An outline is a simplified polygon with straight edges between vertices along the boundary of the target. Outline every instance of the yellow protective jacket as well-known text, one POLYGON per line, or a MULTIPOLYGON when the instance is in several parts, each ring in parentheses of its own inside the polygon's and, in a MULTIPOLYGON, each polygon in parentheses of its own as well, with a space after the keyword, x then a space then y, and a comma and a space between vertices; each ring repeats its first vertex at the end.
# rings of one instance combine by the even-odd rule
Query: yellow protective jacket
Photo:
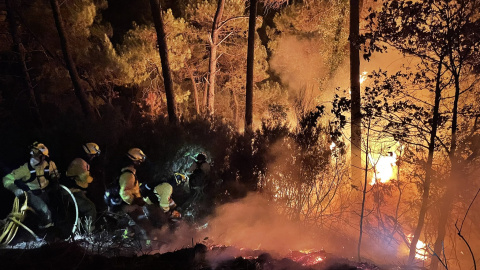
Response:
POLYGON ((18 168, 14 170, 10 173, 3 177, 2 181, 5 188, 13 192, 19 188, 14 182, 17 180, 21 181, 28 186, 29 190, 40 190, 46 188, 49 184, 50 180, 58 180, 60 176, 55 163, 52 161, 45 161, 45 160, 33 167, 28 162, 18 168))
MULTIPOLYGON (((165 182, 158 185, 154 188, 153 192, 157 199, 159 204, 160 208, 162 208, 164 212, 168 212, 170 210, 170 206, 174 204, 173 199, 172 201, 171 197, 173 190, 173 188, 169 183, 165 182)), ((147 204, 155 204, 148 197, 144 199, 147 204)))
POLYGON ((66 176, 72 178, 75 182, 75 184, 79 187, 72 187, 69 189, 73 192, 81 191, 87 189, 88 185, 94 180, 90 174, 90 165, 84 160, 80 158, 75 158, 70 164, 66 172, 66 176))
POLYGON ((138 197, 141 198, 138 180, 137 179, 135 174, 136 172, 135 168, 132 166, 127 166, 121 170, 121 174, 119 179, 120 191, 120 196, 125 203, 130 204, 132 203, 134 199, 138 197))

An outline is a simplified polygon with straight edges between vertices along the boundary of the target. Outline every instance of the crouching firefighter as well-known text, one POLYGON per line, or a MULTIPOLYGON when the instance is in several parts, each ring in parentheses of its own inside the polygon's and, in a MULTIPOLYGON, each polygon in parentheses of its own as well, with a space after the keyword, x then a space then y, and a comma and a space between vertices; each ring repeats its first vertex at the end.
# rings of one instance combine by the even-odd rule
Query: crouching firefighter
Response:
POLYGON ((144 208, 144 212, 154 227, 160 227, 169 220, 174 220, 182 218, 180 212, 176 210, 177 206, 172 196, 174 188, 184 185, 187 181, 187 177, 183 174, 175 173, 166 180, 160 181, 161 182, 142 184, 140 187, 141 194, 147 204, 144 208))
POLYGON ((45 229, 53 226, 52 215, 47 203, 49 203, 49 197, 47 187, 58 186, 59 173, 54 162, 49 159, 49 152, 47 147, 43 143, 34 142, 30 148, 30 160, 26 163, 3 177, 3 183, 4 187, 14 193, 17 198, 27 193, 28 205, 34 209, 40 220, 38 227, 41 229, 45 229))
MULTIPOLYGON (((97 213, 95 204, 87 197, 87 189, 89 185, 93 181, 93 177, 90 174, 90 162, 101 153, 99 146, 95 143, 87 143, 82 146, 83 150, 81 156, 73 160, 68 167, 66 173, 65 185, 69 188, 76 200, 80 216, 90 220, 91 224, 96 220, 97 213)), ((93 228, 93 226, 89 226, 90 232, 93 228)))

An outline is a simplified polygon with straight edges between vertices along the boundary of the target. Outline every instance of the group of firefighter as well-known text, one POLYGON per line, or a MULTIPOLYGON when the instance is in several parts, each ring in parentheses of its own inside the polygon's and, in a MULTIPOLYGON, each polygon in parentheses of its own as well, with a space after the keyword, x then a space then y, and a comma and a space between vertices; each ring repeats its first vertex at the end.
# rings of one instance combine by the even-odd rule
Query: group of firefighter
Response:
MULTIPOLYGON (((93 180, 90 170, 90 164, 94 158, 99 156, 101 151, 98 145, 92 142, 83 144, 82 154, 71 162, 62 177, 56 165, 49 157, 49 150, 43 143, 35 142, 30 146, 30 160, 23 165, 4 176, 2 180, 4 187, 20 198, 28 198, 28 205, 34 210, 38 217, 38 228, 43 231, 55 225, 49 205, 52 186, 60 184, 68 188, 75 199, 80 217, 86 220, 97 221, 97 208, 87 194, 87 189, 93 180)), ((139 166, 145 162, 146 156, 140 148, 132 148, 126 153, 119 175, 113 182, 114 189, 107 189, 104 199, 109 211, 122 213, 134 218, 140 210, 144 209, 143 213, 152 215, 151 220, 159 219, 180 218, 181 214, 176 209, 176 205, 172 197, 173 189, 187 183, 190 176, 197 174, 208 175, 210 168, 206 155, 202 153, 196 155, 195 161, 187 171, 182 173, 176 172, 169 178, 161 181, 146 183, 139 182, 136 173, 139 166), (149 210, 145 211, 147 205, 149 210)), ((94 224, 89 229, 89 233, 95 229, 94 224)))

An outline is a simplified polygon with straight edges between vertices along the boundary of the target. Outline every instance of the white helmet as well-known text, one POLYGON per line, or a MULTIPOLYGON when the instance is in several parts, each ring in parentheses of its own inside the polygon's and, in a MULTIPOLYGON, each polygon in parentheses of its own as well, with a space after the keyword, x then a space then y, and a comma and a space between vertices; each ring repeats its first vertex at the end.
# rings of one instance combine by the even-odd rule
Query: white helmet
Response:
POLYGON ((83 149, 87 154, 94 155, 100 155, 101 152, 99 146, 95 143, 87 143, 83 145, 82 144, 83 149))
POLYGON ((146 156, 141 149, 137 148, 132 148, 127 152, 127 156, 133 161, 138 161, 143 162, 146 158, 146 156))

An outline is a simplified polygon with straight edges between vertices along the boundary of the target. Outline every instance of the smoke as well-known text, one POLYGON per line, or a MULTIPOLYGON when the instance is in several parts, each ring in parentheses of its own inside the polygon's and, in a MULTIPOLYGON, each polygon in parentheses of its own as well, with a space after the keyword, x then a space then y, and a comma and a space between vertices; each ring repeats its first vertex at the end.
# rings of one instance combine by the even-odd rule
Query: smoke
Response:
POLYGON ((290 99, 301 109, 309 109, 315 106, 315 99, 321 94, 319 90, 321 85, 321 80, 326 76, 328 72, 327 68, 324 64, 327 58, 323 53, 321 49, 321 42, 316 39, 303 39, 293 36, 284 36, 278 42, 278 46, 273 55, 269 64, 271 68, 281 79, 282 83, 288 86, 290 99))
POLYGON ((203 226, 198 225, 190 225, 181 221, 173 231, 166 226, 149 233, 160 246, 158 252, 162 253, 172 251, 190 246, 194 243, 203 243, 209 246, 224 246, 229 248, 224 249, 223 253, 235 253, 241 249, 260 250, 281 256, 286 254, 293 250, 312 249, 321 249, 321 243, 315 241, 310 233, 298 222, 291 221, 278 212, 274 202, 269 201, 256 193, 250 193, 245 197, 237 201, 219 206, 211 217, 207 218, 203 226))
POLYGON ((292 250, 298 250, 318 247, 318 243, 315 243, 308 232, 305 231, 300 224, 289 220, 278 212, 275 203, 267 200, 257 193, 249 193, 246 197, 236 202, 223 205, 217 208, 216 212, 209 222, 208 233, 214 243, 251 249, 255 250, 259 249, 276 254, 285 254, 292 250))
MULTIPOLYGON (((290 97, 296 99, 310 99, 314 102, 308 105, 315 105, 331 102, 335 88, 346 89, 350 88, 350 80, 348 55, 347 53, 342 65, 337 68, 334 74, 329 74, 328 58, 331 53, 328 45, 322 44, 322 41, 318 39, 304 39, 291 35, 286 35, 278 41, 278 45, 269 63, 271 68, 280 78, 283 84, 288 85, 290 97)), ((386 70, 391 74, 395 73, 403 66, 408 66, 413 67, 416 63, 412 58, 406 57, 394 49, 390 48, 386 53, 379 53, 372 55, 368 61, 361 56, 360 71, 369 74, 374 70, 386 70)))
POLYGON ((308 85, 318 84, 318 79, 325 75, 324 57, 321 53, 320 46, 317 40, 300 39, 294 36, 285 36, 278 42, 278 46, 270 62, 270 67, 280 76, 283 83, 288 84, 290 89, 297 92, 308 85))

